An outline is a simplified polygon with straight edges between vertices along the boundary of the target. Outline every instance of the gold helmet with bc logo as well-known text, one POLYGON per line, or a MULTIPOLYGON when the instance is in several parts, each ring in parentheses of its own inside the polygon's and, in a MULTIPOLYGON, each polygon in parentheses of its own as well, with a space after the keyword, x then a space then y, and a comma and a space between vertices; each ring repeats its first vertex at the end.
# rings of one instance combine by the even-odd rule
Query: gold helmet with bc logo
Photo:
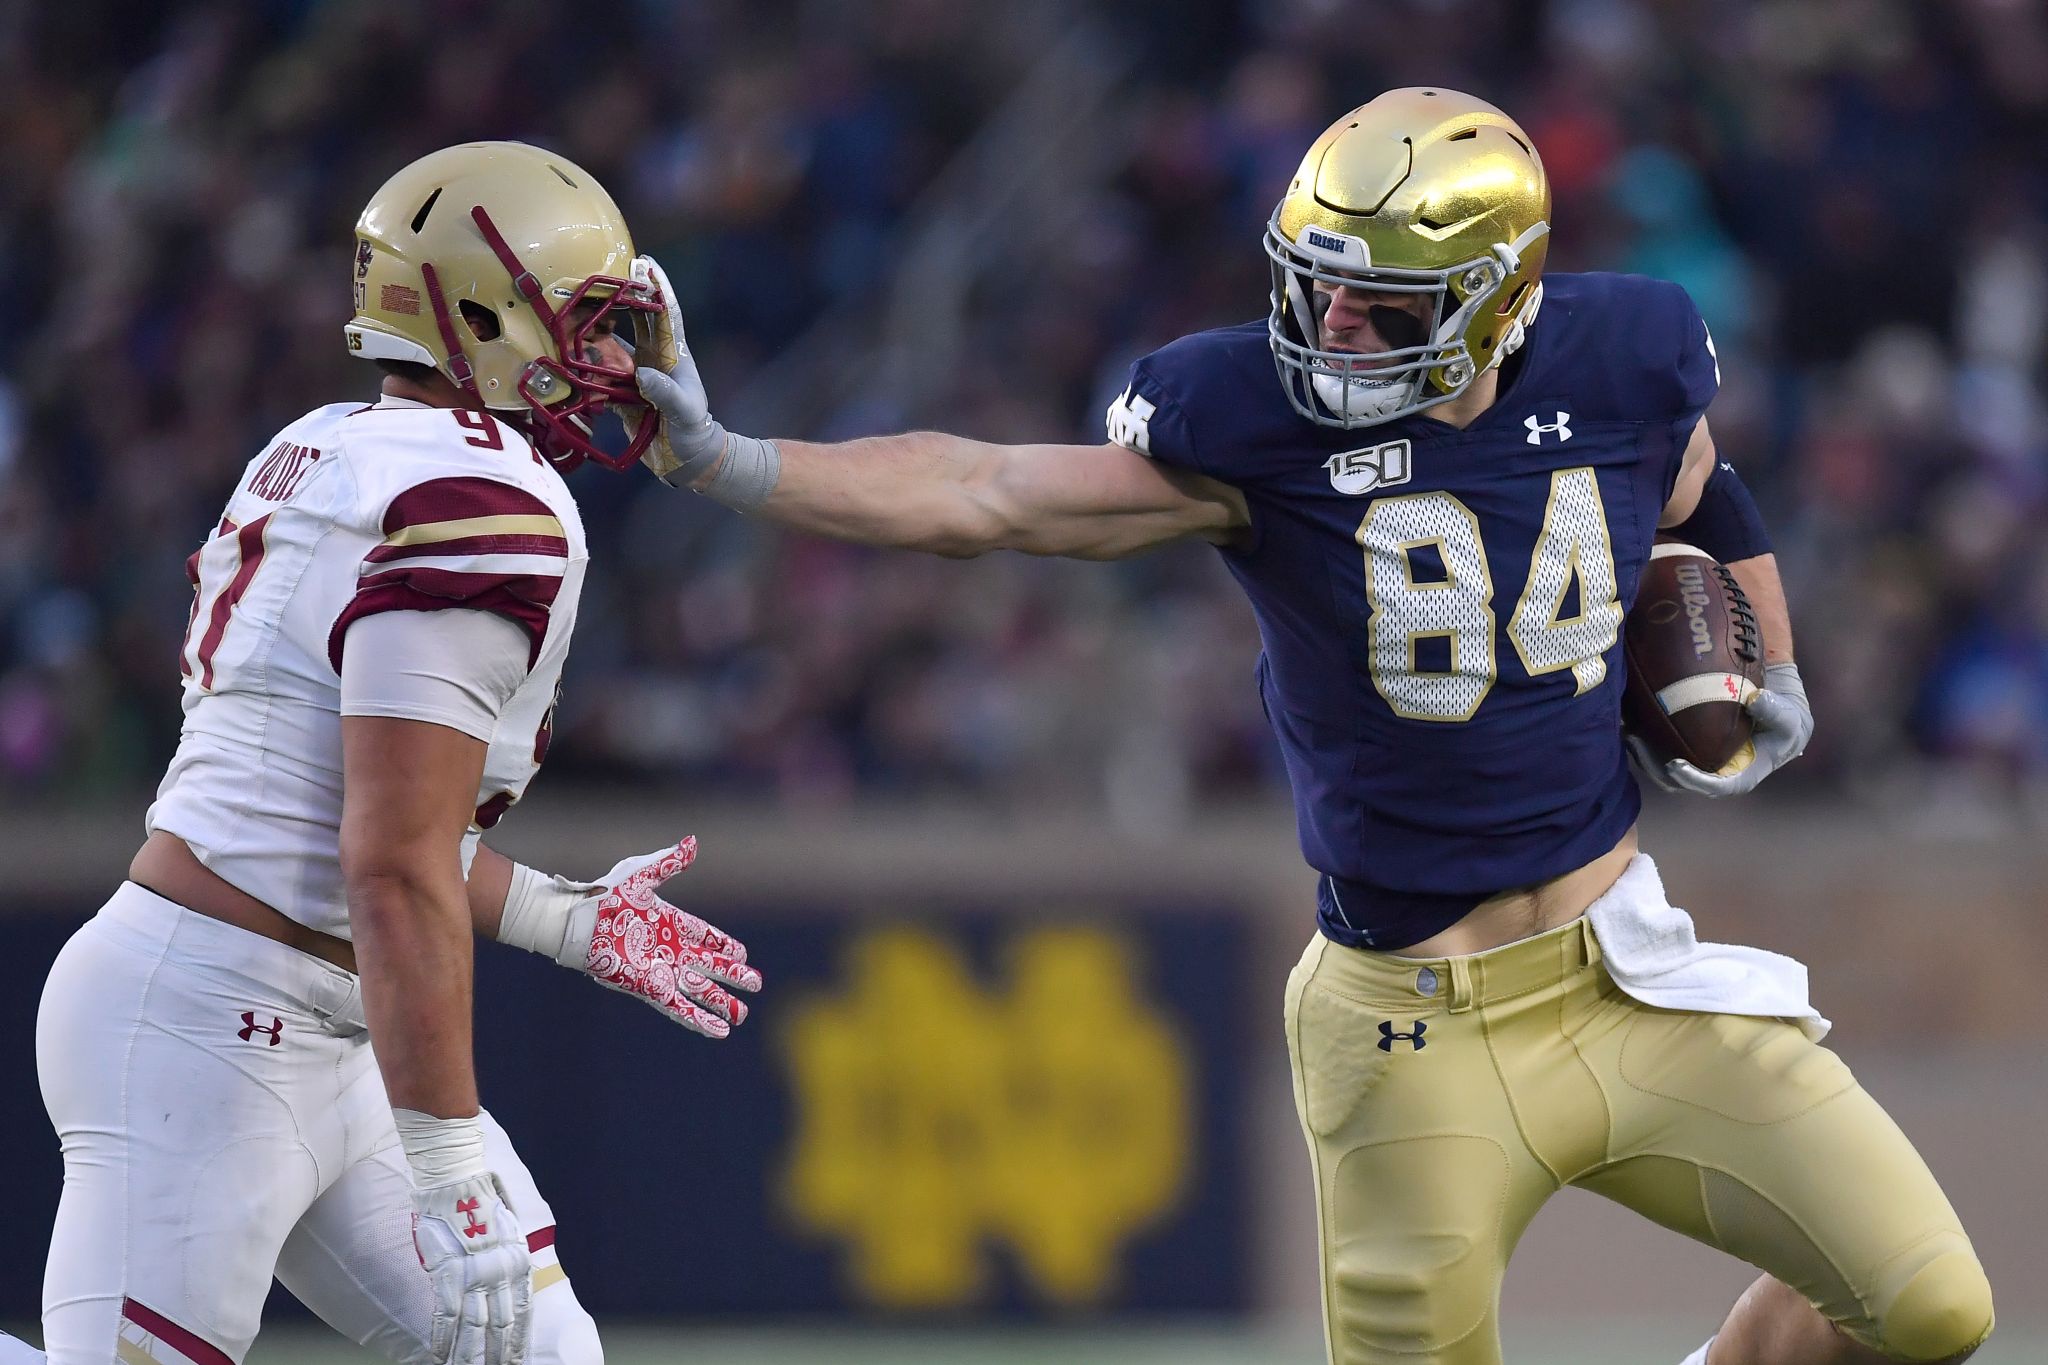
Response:
POLYGON ((654 435, 630 367, 601 363, 592 342, 614 328, 622 338, 644 337, 661 307, 617 205, 593 177, 565 157, 517 142, 477 142, 438 150, 401 169, 374 194, 357 223, 353 269, 354 315, 344 330, 350 352, 364 358, 406 361, 436 367, 476 403, 513 417, 543 453, 556 460, 593 459, 620 469, 631 466, 654 435), (592 439, 592 420, 607 407, 619 412, 632 435, 627 451, 606 453, 592 439))
POLYGON ((1440 87, 1390 90, 1342 117, 1315 141, 1269 221, 1264 243, 1272 271, 1270 342, 1288 399, 1299 412, 1322 425, 1350 428, 1375 425, 1451 400, 1520 344, 1541 303, 1541 276, 1548 245, 1550 197, 1546 174, 1528 135, 1502 111, 1477 98, 1440 87), (1416 344, 1370 353, 1328 348, 1321 322, 1332 291, 1345 286, 1370 292, 1429 296, 1416 344))

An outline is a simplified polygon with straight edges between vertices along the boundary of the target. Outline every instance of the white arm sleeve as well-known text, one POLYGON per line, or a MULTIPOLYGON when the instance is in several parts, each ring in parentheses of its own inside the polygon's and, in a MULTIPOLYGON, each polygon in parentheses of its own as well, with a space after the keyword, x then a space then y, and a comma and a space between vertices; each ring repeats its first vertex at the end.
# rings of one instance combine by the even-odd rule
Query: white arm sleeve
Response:
POLYGON ((501 712, 528 674, 529 638, 517 624, 495 613, 471 609, 431 611, 392 610, 361 617, 349 625, 344 639, 340 715, 412 719, 443 725, 488 743, 492 740, 501 712))

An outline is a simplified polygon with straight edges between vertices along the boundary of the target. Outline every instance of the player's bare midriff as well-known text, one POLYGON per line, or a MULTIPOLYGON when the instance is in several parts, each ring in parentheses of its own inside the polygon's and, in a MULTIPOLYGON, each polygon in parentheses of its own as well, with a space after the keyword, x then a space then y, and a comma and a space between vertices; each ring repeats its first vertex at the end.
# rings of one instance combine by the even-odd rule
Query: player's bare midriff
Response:
POLYGON ((1493 949, 1555 929, 1579 917, 1615 883, 1637 852, 1637 830, 1633 825, 1612 849, 1578 868, 1542 883, 1503 892, 1486 900, 1452 926, 1431 937, 1391 954, 1404 957, 1437 958, 1468 955, 1493 949))
POLYGON ((230 884, 202 864, 183 840, 162 830, 152 833, 130 863, 129 880, 189 910, 273 940, 323 960, 352 973, 357 969, 351 943, 300 924, 230 884))

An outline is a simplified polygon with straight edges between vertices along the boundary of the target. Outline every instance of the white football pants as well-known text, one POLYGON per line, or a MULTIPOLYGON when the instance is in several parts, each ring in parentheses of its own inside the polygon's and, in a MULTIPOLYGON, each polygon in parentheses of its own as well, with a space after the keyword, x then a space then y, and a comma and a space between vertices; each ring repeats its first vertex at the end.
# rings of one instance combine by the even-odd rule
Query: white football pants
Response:
MULTIPOLYGON (((51 1365, 221 1365, 242 1360, 256 1334, 272 1276, 343 1335, 396 1362, 423 1355, 431 1324, 431 1291, 412 1242, 409 1178, 351 974, 276 942, 189 911, 127 882, 59 953, 44 989, 37 1026, 38 1068, 45 1105, 61 1141, 66 1174, 44 1281, 43 1326, 51 1365)), ((597 1331, 555 1258, 553 1215, 499 1125, 484 1113, 487 1153, 535 1250, 532 1365, 600 1365, 597 1331)))

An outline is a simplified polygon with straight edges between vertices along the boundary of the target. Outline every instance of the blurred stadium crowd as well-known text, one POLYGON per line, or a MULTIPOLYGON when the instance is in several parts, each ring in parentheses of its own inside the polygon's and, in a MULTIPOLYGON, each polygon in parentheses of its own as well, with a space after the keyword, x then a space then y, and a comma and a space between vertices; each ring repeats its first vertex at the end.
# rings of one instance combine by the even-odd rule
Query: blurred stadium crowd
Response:
MULTIPOLYGON (((352 221, 367 193, 409 158, 455 140, 509 136, 553 145, 601 176, 678 286, 713 394, 768 394, 762 434, 837 435, 916 422, 995 439, 1093 440, 1130 359, 1186 330, 1260 315, 1267 285, 1259 229, 1305 146, 1334 115, 1392 84, 1449 83, 1501 103, 1533 132, 1556 186, 1554 268, 1640 270, 1688 285, 1716 333, 1725 382, 1711 422, 1772 517, 1820 724, 1813 751, 1779 781, 1977 818, 2048 802, 2048 437, 2042 348, 2048 325, 2048 20, 2025 0, 1670 0, 1150 0, 1095 6, 737 0, 592 6, 459 0, 272 0, 214 4, 36 0, 0 16, 0 546, 0 790, 11 799, 107 799, 153 782, 176 737, 177 649, 190 595, 182 569, 242 465, 275 429, 312 405, 374 392, 376 374, 342 352, 352 221), (914 403, 853 402, 793 430, 772 420, 775 394, 803 395, 816 378, 786 347, 820 322, 880 311, 916 206, 1071 21, 1121 64, 1112 169, 1077 187, 1083 210, 1053 243, 977 278, 964 331, 914 403)), ((652 482, 577 474, 596 553, 551 769, 808 805, 899 794, 993 801, 1101 801, 1133 824, 1167 824, 1190 803, 1254 794, 1280 782, 1250 680, 1257 635, 1232 586, 1200 546, 1106 567, 998 556, 961 565, 779 536, 652 482)), ((870 338, 855 326, 838 346, 856 359, 870 338)))

